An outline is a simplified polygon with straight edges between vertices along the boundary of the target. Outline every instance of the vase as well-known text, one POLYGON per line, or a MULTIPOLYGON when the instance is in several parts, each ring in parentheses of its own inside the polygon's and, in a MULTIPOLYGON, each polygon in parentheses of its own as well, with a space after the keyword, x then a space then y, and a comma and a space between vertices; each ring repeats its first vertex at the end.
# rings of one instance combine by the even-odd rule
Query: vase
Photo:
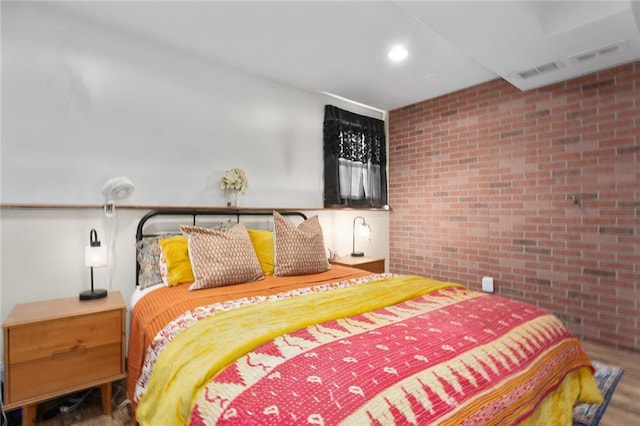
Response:
POLYGON ((229 207, 234 207, 234 209, 237 205, 237 191, 230 190, 226 190, 226 206, 229 207))

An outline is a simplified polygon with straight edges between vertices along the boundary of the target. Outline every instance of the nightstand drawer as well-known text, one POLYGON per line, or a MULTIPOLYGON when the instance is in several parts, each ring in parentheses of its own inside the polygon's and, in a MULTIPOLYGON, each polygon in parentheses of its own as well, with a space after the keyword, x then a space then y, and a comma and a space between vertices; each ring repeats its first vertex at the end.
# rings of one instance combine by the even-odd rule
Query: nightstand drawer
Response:
POLYGON ((121 344, 122 316, 120 311, 110 311, 89 315, 85 315, 26 325, 12 329, 9 334, 10 342, 8 360, 10 365, 14 365, 35 360, 61 358, 69 356, 75 356, 79 353, 88 351, 94 348, 111 344, 121 344))
POLYGON ((385 273, 385 258, 378 258, 362 256, 346 256, 332 259, 329 259, 329 263, 337 265, 352 267, 362 270, 374 273, 385 273))
POLYGON ((59 353, 47 359, 15 364, 9 369, 9 393, 12 397, 10 402, 24 400, 55 392, 60 389, 69 388, 88 383, 96 382, 116 376, 121 373, 121 346, 119 341, 103 347, 81 348, 63 353, 59 353))
POLYGON ((374 273, 385 273, 384 260, 380 261, 372 262, 368 263, 364 263, 356 266, 356 268, 366 271, 374 273))

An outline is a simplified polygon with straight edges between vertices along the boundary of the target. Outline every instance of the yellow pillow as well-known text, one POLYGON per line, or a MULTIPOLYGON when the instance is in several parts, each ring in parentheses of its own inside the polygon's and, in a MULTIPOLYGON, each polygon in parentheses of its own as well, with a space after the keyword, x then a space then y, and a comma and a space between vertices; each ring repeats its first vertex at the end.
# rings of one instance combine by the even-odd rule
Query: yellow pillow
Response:
POLYGON ((266 275, 272 275, 274 271, 274 248, 273 231, 248 229, 247 231, 263 272, 266 275))
POLYGON ((167 268, 167 285, 172 286, 184 283, 191 283, 195 281, 188 252, 188 246, 187 239, 181 235, 162 239, 158 242, 162 250, 167 268))

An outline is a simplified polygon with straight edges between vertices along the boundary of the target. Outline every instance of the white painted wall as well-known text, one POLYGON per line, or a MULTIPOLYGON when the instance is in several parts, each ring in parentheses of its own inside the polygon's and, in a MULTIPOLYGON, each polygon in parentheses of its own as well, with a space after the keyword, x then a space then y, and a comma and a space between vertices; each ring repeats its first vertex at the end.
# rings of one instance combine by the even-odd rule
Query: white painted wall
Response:
MULTIPOLYGON (((130 209, 118 209, 115 218, 106 218, 101 209, 4 209, 2 213, 2 232, 1 237, 2 261, 0 277, 2 281, 2 312, 7 314, 14 304, 60 297, 71 297, 90 287, 89 271, 84 265, 84 251, 89 241, 89 233, 92 228, 96 229, 99 239, 103 245, 112 243, 110 239, 113 226, 117 224, 115 254, 115 266, 112 280, 113 290, 121 291, 128 302, 135 286, 135 234, 138 221, 147 211, 130 209)), ((352 224, 354 216, 364 216, 372 229, 371 241, 359 239, 356 246, 369 256, 388 257, 388 211, 329 210, 303 211, 308 216, 318 215, 323 230, 326 247, 337 250, 340 255, 348 255, 352 248, 352 224)), ((94 273, 95 287, 106 288, 107 282, 106 268, 95 268, 94 273)))
POLYGON ((142 205, 223 205, 223 193, 218 184, 221 175, 230 167, 244 168, 249 178, 249 189, 240 201, 250 206, 322 207, 322 124, 325 104, 330 103, 379 118, 382 114, 319 94, 301 90, 216 64, 206 59, 77 17, 46 2, 2 2, 2 189, 0 197, 2 203, 99 204, 102 200, 100 189, 109 177, 126 175, 135 183, 137 191, 124 203, 142 205))
MULTIPOLYGON (((138 221, 147 211, 131 209, 118 209, 115 218, 106 218, 102 209, 3 209, 1 213, 0 254, 0 271, 1 309, 3 322, 15 304, 64 297, 75 297, 80 292, 90 288, 90 272, 84 265, 84 252, 89 240, 89 231, 94 227, 102 244, 109 246, 113 229, 116 225, 115 246, 115 264, 112 277, 112 289, 122 293, 128 305, 135 286, 135 234, 138 221)), ((352 249, 352 226, 354 216, 363 216, 372 228, 371 241, 358 239, 356 246, 368 256, 388 258, 389 236, 389 211, 336 210, 303 211, 309 217, 317 214, 323 229, 326 247, 337 251, 341 255, 348 255, 352 249)), ((107 288, 107 268, 95 268, 94 273, 94 284, 96 288, 107 288)))
MULTIPOLYGON (((323 108, 326 103, 380 118, 380 114, 324 95, 307 92, 226 68, 176 50, 83 21, 50 7, 44 2, 2 2, 2 124, 0 144, 0 200, 4 203, 28 202, 38 204, 102 203, 100 188, 109 177, 127 174, 136 184, 136 192, 126 203, 157 205, 222 205, 222 195, 214 186, 225 168, 243 167, 250 178, 250 190, 238 201, 241 207, 322 208, 322 134, 323 108)), ((5 209, 0 209, 0 317, 3 321, 15 304, 59 297, 73 297, 89 287, 89 274, 83 259, 91 228, 96 228, 103 243, 108 243, 113 221, 106 219, 101 209, 5 209)), ((358 247, 368 255, 388 258, 389 214, 385 211, 318 211, 306 214, 318 213, 325 233, 326 245, 344 255, 351 252, 352 218, 363 214, 373 229, 372 242, 358 241, 358 247)), ((121 290, 127 302, 134 288, 135 262, 135 226, 145 211, 119 208, 113 290, 121 290)), ((106 269, 95 269, 96 287, 106 287, 106 269)))

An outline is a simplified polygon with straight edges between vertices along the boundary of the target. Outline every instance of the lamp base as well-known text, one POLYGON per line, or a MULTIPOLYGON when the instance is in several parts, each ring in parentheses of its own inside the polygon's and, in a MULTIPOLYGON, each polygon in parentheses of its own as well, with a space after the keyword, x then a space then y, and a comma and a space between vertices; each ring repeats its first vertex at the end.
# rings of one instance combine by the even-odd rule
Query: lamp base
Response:
POLYGON ((352 252, 351 255, 353 257, 362 257, 364 256, 364 252, 352 252))
POLYGON ((103 298, 107 296, 107 290, 103 289, 93 289, 95 290, 90 290, 84 291, 79 294, 79 299, 82 300, 93 300, 103 298))

